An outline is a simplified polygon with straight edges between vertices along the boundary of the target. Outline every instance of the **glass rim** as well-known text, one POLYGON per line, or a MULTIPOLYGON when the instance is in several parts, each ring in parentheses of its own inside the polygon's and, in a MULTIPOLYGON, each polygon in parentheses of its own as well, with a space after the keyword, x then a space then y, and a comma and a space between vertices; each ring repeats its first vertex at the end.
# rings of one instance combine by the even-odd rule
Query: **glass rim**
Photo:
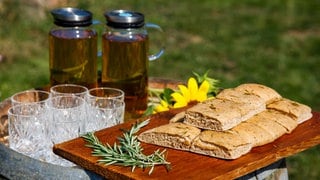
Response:
POLYGON ((50 92, 42 90, 30 89, 31 90, 26 90, 18 92, 14 94, 10 97, 11 102, 13 103, 22 104, 20 103, 25 104, 29 104, 43 102, 47 101, 50 97, 50 92), (44 99, 39 101, 29 102, 20 101, 15 98, 16 97, 23 95, 21 94, 25 94, 28 93, 39 93, 47 95, 48 96, 44 99))
MULTIPOLYGON (((42 113, 46 113, 45 111, 45 107, 43 110, 45 112, 39 113, 41 112, 36 111, 30 114, 26 115, 27 114, 23 114, 19 111, 20 112, 13 112, 18 108, 24 107, 27 108, 30 106, 35 106, 40 104, 36 102, 34 103, 19 104, 17 105, 11 106, 7 111, 8 119, 10 115, 11 116, 16 116, 25 117, 29 117, 42 114, 42 113)), ((29 109, 28 112, 30 112, 29 109)))
POLYGON ((93 98, 100 99, 116 99, 121 98, 121 100, 123 100, 125 95, 124 91, 120 89, 116 88, 106 87, 99 87, 95 88, 89 89, 88 94, 87 94, 89 98, 93 98), (107 90, 111 90, 115 92, 118 92, 119 94, 120 95, 112 96, 101 96, 93 95, 92 92, 95 91, 100 91, 98 90, 102 91, 107 90))
POLYGON ((50 93, 53 94, 61 95, 68 94, 79 95, 83 94, 87 94, 89 90, 88 89, 87 87, 81 85, 73 84, 59 84, 57 85, 51 86, 50 89, 50 93), (83 91, 77 92, 60 92, 58 88, 63 88, 66 87, 78 88, 83 91))

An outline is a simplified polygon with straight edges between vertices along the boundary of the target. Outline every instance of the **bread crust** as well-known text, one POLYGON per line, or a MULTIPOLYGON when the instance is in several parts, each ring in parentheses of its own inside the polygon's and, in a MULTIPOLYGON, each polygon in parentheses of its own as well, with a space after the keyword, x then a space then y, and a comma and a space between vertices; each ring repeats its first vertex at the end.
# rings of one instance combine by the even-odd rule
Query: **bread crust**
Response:
POLYGON ((264 99, 260 97, 255 94, 248 93, 244 91, 240 91, 235 89, 236 88, 228 88, 230 89, 225 89, 220 92, 216 97, 218 99, 229 100, 235 102, 246 103, 253 104, 253 106, 265 106, 266 102, 265 99, 264 99))
POLYGON ((273 89, 267 86, 261 84, 251 83, 244 83, 246 84, 242 84, 236 87, 235 90, 243 92, 250 94, 253 94, 258 96, 263 99, 265 99, 263 100, 268 104, 272 102, 282 98, 282 96, 277 92, 273 89))
POLYGON ((260 113, 259 114, 260 116, 264 116, 264 118, 277 123, 282 126, 286 129, 286 133, 290 133, 298 126, 298 122, 293 118, 287 115, 275 110, 271 109, 267 109, 267 110, 260 113))
POLYGON ((181 111, 183 112, 178 113, 172 118, 169 120, 170 123, 183 122, 185 117, 185 111, 181 111))
POLYGON ((274 136, 269 132, 253 123, 244 122, 240 124, 232 129, 231 131, 235 132, 244 139, 245 139, 251 143, 253 147, 260 146, 271 142, 274 141, 274 136))
POLYGON ((235 159, 250 151, 252 147, 252 144, 236 134, 231 131, 218 132, 218 131, 205 130, 195 139, 191 146, 190 151, 195 152, 201 154, 212 156, 225 159, 235 159))
POLYGON ((272 135, 272 137, 271 142, 278 138, 287 132, 286 128, 274 121, 272 121, 261 114, 256 114, 258 115, 254 116, 247 121, 245 122, 250 123, 251 123, 257 126, 258 126, 263 129, 267 132, 272 135))
POLYGON ((291 100, 284 98, 282 98, 267 105, 268 110, 269 109, 273 109, 281 112, 291 117, 296 119, 296 121, 300 124, 311 118, 312 116, 311 108, 308 106, 291 100))

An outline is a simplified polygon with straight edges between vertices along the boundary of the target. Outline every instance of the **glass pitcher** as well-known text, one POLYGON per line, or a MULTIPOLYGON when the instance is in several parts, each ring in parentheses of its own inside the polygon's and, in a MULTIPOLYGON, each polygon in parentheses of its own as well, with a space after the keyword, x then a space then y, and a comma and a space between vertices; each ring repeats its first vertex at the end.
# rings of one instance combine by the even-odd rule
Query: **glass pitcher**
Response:
POLYGON ((160 26, 153 24, 145 24, 144 17, 142 13, 124 10, 114 10, 104 14, 107 22, 107 26, 105 31, 102 36, 102 84, 105 86, 117 88, 122 90, 125 92, 126 112, 125 119, 138 117, 147 109, 148 91, 148 62, 157 59, 165 52, 163 46, 157 54, 149 55, 149 38, 147 30, 151 28, 161 32, 163 32, 160 26))
POLYGON ((92 13, 88 11, 80 9, 67 7, 69 8, 61 8, 52 10, 51 13, 54 18, 55 27, 52 28, 49 33, 49 56, 50 78, 50 82, 51 86, 55 85, 68 83, 82 85, 88 88, 98 87, 97 86, 97 32, 91 27, 92 23, 92 13))

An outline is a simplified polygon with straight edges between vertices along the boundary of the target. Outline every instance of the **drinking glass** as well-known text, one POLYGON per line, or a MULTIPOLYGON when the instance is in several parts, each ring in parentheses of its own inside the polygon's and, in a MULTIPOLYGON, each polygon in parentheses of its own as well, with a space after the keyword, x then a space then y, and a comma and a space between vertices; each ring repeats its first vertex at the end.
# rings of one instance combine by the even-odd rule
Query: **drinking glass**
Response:
POLYGON ((19 92, 11 96, 11 100, 12 106, 19 105, 19 104, 34 103, 38 104, 42 106, 44 106, 46 100, 47 101, 49 99, 50 95, 50 93, 46 91, 38 90, 28 90, 20 92, 19 92))
MULTIPOLYGON (((48 109, 51 113, 52 117, 48 124, 47 129, 48 136, 51 143, 51 148, 55 144, 59 143, 76 138, 83 134, 85 129, 86 111, 86 102, 82 97, 66 95, 58 95, 60 96, 51 97, 47 103, 48 109)), ((73 166, 74 164, 55 155, 52 155, 50 162, 54 164, 58 164, 64 166, 73 166)))
POLYGON ((56 96, 71 95, 80 97, 85 98, 86 94, 88 93, 88 89, 85 86, 73 84, 60 84, 58 85, 52 86, 50 89, 51 96, 54 97, 56 96))
POLYGON ((121 90, 112 88, 96 88, 90 90, 86 98, 87 103, 88 107, 88 117, 86 123, 86 131, 88 132, 100 130, 104 128, 110 127, 124 122, 125 103, 124 102, 124 94, 121 90))
POLYGON ((8 111, 8 117, 9 139, 9 146, 14 150, 30 157, 43 161, 47 161, 49 157, 48 152, 49 145, 45 128, 49 118, 47 110, 44 106, 40 106, 39 103, 33 103, 16 105, 11 107, 8 111))

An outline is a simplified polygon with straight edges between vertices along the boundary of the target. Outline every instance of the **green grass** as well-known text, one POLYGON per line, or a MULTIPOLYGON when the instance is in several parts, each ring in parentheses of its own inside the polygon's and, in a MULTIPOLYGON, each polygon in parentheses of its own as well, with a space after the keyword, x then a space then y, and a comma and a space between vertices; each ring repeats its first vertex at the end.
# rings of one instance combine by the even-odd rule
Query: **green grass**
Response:
MULTIPOLYGON (((113 1, 87 1, 80 1, 79 6, 92 11, 95 19, 104 22, 103 14, 105 10, 118 9, 130 9, 142 12, 146 15, 146 21, 158 24, 165 30, 166 42, 166 53, 161 59, 150 63, 150 76, 161 77, 185 80, 191 75, 193 71, 200 73, 210 70, 210 76, 219 79, 222 87, 233 87, 239 84, 249 82, 255 82, 264 84, 274 88, 283 96, 309 105, 316 111, 320 111, 320 21, 320 2, 315 0, 305 1, 296 0, 276 1, 260 1, 246 0, 242 1, 230 0, 223 1, 213 0, 206 0, 166 1, 162 0, 144 1, 140 0, 134 1, 127 0, 113 1)), ((0 21, 0 54, 7 55, 7 60, 0 63, 0 99, 4 99, 16 92, 28 88, 46 85, 48 81, 48 53, 47 34, 52 24, 52 19, 47 10, 44 18, 34 17, 24 11, 25 7, 17 0, 3 0, 8 8, 0 8, 0 21)), ((320 179, 320 168, 319 145, 302 153, 288 158, 288 164, 290 179, 320 179)), ((156 49, 161 40, 155 33, 150 32, 152 49, 156 49)), ((104 25, 95 26, 99 32, 103 31, 104 25)))

